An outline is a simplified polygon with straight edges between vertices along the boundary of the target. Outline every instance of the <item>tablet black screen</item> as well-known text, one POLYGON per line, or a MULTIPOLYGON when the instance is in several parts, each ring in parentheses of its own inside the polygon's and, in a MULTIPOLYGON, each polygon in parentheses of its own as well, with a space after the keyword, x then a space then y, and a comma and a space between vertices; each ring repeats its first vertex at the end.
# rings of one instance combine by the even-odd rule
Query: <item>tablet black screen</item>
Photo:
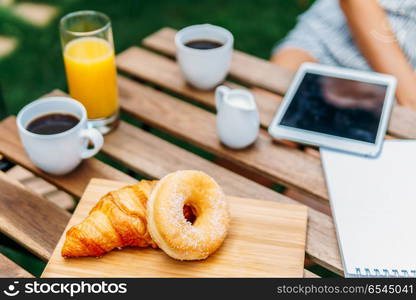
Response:
POLYGON ((371 143, 375 143, 385 97, 387 86, 359 81, 326 76, 310 73, 306 73, 280 123, 285 126, 352 139, 371 143))

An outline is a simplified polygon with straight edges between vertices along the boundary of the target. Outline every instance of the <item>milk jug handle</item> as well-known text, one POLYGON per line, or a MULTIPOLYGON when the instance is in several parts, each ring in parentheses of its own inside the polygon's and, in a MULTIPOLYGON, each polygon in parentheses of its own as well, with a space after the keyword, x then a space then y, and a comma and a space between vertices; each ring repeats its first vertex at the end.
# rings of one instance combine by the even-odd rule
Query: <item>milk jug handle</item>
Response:
POLYGON ((231 89, 223 85, 222 86, 218 86, 215 91, 215 95, 216 107, 217 111, 219 111, 223 103, 224 99, 226 95, 230 90, 231 89))

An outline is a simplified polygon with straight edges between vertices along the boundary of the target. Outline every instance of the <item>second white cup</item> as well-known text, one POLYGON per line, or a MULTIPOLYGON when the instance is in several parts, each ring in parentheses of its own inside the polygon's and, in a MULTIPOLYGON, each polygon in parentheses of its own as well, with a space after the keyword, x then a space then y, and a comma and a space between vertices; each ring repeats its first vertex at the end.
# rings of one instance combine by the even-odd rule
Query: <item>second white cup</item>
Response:
POLYGON ((234 40, 232 35, 228 30, 221 27, 208 24, 195 25, 184 28, 177 33, 175 37, 176 51, 177 60, 180 66, 182 72, 185 78, 190 84, 199 89, 204 90, 212 89, 222 82, 225 78, 230 68, 234 40), (221 46, 210 49, 199 49, 186 46, 191 42, 205 41, 218 43, 221 46))
POLYGON ((50 97, 37 100, 25 106, 19 113, 17 117, 17 125, 21 141, 28 156, 35 165, 42 170, 48 173, 56 175, 62 175, 68 173, 78 166, 81 161, 95 155, 101 148, 103 144, 103 137, 97 129, 87 129, 87 114, 83 105, 77 101, 73 99, 65 97, 50 97), (54 134, 41 134, 30 132, 27 128, 30 123, 37 118, 50 114, 60 114, 58 113, 71 115, 77 118, 79 121, 75 126, 63 132, 54 134), (90 140, 93 145, 92 149, 87 148, 90 140))

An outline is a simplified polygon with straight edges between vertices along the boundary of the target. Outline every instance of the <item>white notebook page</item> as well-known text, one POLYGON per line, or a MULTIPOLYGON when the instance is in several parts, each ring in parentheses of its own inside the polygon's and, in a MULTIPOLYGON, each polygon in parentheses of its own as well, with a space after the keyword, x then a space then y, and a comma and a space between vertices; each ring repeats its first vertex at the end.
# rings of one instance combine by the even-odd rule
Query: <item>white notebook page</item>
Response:
POLYGON ((367 158, 324 149, 320 150, 330 197, 332 211, 334 218, 346 276, 355 276, 359 267, 362 276, 368 270, 372 276, 383 275, 383 270, 387 270, 391 276, 397 275, 394 270, 400 271, 399 276, 407 276, 402 271, 407 271, 409 276, 416 276, 416 266, 416 141, 386 141, 378 158, 367 158))

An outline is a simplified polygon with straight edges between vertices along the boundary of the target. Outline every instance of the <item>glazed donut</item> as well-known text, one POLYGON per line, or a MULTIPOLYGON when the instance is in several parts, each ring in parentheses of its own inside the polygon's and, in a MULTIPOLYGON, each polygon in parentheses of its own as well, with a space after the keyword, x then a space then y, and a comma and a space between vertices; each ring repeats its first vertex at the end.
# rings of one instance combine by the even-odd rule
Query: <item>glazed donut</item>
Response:
POLYGON ((230 220, 224 193, 218 184, 208 175, 199 171, 186 170, 171 173, 160 180, 149 197, 147 210, 148 230, 154 242, 167 254, 173 258, 180 260, 198 260, 206 258, 220 247, 226 236, 230 220), (193 216, 185 218, 184 212, 187 215, 192 214, 193 216))

